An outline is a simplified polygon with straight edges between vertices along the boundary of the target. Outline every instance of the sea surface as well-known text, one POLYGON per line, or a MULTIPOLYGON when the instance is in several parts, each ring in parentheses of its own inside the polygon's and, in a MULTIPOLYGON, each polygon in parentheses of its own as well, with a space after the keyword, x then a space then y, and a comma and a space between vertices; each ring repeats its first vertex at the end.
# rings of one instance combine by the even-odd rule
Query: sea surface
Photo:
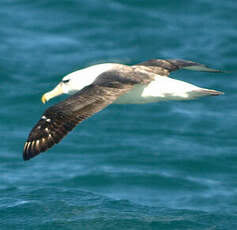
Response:
POLYGON ((26 0, 0 0, 0 230, 7 230, 134 230, 237 230, 237 0, 181 0, 177 1, 159 0, 26 0), (30 131, 46 108, 67 97, 63 96, 43 105, 40 100, 42 94, 52 89, 66 74, 93 64, 108 62, 117 62, 127 64, 134 64, 153 58, 175 58, 193 60, 228 72, 216 74, 183 70, 172 73, 172 77, 204 87, 223 91, 225 95, 190 101, 175 101, 141 105, 112 105, 79 125, 62 142, 46 152, 27 162, 22 160, 22 152, 24 144, 30 131))

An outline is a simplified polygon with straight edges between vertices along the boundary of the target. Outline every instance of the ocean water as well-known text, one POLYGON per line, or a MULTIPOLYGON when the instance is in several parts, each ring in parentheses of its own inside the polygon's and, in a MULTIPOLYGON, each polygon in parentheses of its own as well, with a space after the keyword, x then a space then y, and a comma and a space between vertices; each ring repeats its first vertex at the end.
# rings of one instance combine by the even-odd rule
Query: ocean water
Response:
POLYGON ((60 0, 56 1, 36 0, 1 0, 0 7, 0 131, 0 229, 85 230, 150 230, 237 230, 237 110, 236 106, 237 92, 237 1, 189 0, 172 1, 156 0, 60 0), (55 86, 65 74, 96 63, 111 62, 133 64, 153 58, 178 58, 196 61, 217 68, 229 71, 229 73, 215 74, 187 71, 172 72, 173 77, 204 87, 226 92, 223 96, 205 98, 193 101, 166 102, 142 105, 113 105, 82 123, 76 128, 57 146, 27 162, 22 161, 22 151, 24 143, 32 127, 47 107, 65 98, 63 96, 44 105, 40 102, 41 95, 55 86))

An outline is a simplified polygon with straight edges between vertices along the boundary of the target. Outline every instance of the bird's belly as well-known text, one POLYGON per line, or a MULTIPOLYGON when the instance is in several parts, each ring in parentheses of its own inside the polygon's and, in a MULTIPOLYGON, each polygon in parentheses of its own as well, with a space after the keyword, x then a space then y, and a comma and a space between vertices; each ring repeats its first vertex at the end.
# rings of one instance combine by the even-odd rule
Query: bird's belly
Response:
POLYGON ((143 104, 145 103, 156 102, 152 100, 152 101, 147 100, 147 98, 142 96, 142 94, 144 90, 147 86, 148 85, 135 85, 134 88, 127 93, 122 95, 123 96, 118 97, 116 101, 113 102, 116 104, 143 104))
POLYGON ((181 81, 170 78, 165 76, 159 76, 158 74, 155 80, 146 85, 137 85, 131 90, 127 93, 119 97, 114 103, 119 104, 137 104, 150 103, 162 101, 175 100, 188 100, 196 98, 202 96, 203 93, 196 93, 200 88, 194 85, 181 81))
POLYGON ((139 104, 152 103, 161 101, 166 100, 171 100, 164 97, 166 96, 160 94, 155 88, 154 90, 152 86, 151 88, 151 83, 147 85, 138 85, 134 86, 134 88, 127 93, 122 95, 113 103, 118 104, 139 104))

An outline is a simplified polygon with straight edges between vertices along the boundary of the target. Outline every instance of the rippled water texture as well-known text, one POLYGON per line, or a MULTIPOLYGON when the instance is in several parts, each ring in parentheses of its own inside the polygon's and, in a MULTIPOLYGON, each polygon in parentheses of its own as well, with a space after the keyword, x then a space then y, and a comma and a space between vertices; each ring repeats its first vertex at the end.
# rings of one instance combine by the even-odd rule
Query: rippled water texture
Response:
POLYGON ((59 1, 0 0, 0 72, 1 78, 0 91, 1 95, 0 106, 0 219, 1 229, 83 230, 92 229, 144 230, 148 229, 171 230, 237 230, 237 133, 236 91, 237 35, 237 1, 187 0, 174 1, 154 0, 147 1, 123 0, 77 0, 59 1), (230 71, 230 73, 218 74, 184 71, 172 73, 173 77, 204 87, 224 91, 226 95, 185 102, 169 102, 141 105, 113 105, 81 124, 58 145, 28 162, 22 161, 22 149, 29 132, 46 108, 65 97, 61 97, 43 105, 40 101, 41 95, 55 86, 65 74, 95 63, 112 62, 133 64, 152 58, 178 58, 191 60, 203 63, 213 67, 230 71))

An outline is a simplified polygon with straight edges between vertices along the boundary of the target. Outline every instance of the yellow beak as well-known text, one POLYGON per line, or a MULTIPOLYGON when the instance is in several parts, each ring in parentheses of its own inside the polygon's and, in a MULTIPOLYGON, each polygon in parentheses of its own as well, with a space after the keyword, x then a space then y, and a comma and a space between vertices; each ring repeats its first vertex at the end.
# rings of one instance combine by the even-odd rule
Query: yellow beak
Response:
POLYGON ((41 99, 44 104, 49 100, 53 98, 62 94, 63 94, 62 85, 60 82, 53 90, 48 92, 44 94, 43 95, 41 99))

